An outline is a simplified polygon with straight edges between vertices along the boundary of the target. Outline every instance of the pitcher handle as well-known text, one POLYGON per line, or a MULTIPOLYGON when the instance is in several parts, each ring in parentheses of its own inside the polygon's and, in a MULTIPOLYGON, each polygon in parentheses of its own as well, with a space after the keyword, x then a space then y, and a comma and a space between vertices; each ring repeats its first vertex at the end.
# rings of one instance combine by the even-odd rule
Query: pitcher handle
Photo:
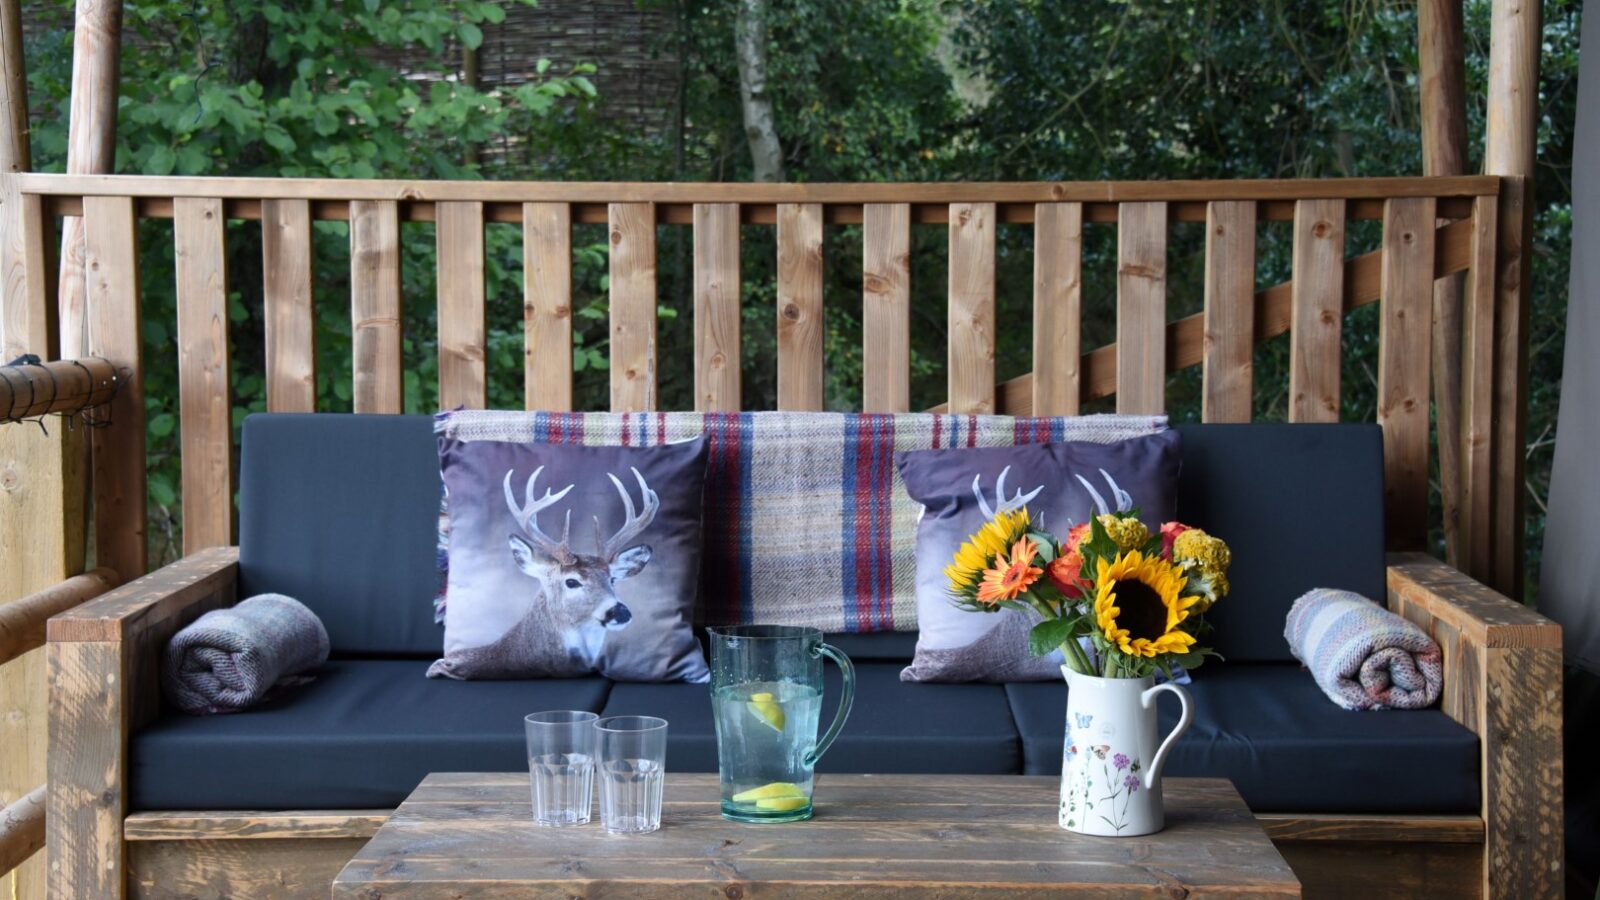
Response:
POLYGON ((846 654, 835 647, 826 643, 819 643, 812 650, 812 655, 826 657, 839 666, 842 674, 842 693, 834 720, 816 745, 805 757, 805 764, 808 768, 814 765, 828 750, 840 732, 852 708, 855 686, 855 674, 853 664, 846 654))
POLYGON ((1160 692, 1167 691, 1176 695, 1180 702, 1180 718, 1176 726, 1161 743, 1144 775, 1143 785, 1146 790, 1151 790, 1159 777, 1170 749, 1189 727, 1192 720, 1192 714, 1189 694, 1182 686, 1170 682, 1155 685, 1141 693, 1140 700, 1141 707, 1148 709, 1152 707, 1160 692))

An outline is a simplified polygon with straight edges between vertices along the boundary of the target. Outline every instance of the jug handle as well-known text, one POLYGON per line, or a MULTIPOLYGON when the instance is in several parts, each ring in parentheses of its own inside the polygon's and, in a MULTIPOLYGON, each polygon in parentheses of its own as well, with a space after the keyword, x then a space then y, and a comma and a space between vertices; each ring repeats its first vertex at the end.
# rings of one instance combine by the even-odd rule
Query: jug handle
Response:
POLYGON ((846 654, 835 647, 826 643, 818 643, 812 650, 812 655, 826 657, 840 667, 842 676, 842 693, 835 717, 826 732, 811 751, 804 757, 807 768, 813 766, 827 751, 839 734, 852 708, 855 686, 855 673, 853 664, 846 654))
POLYGON ((1170 749, 1189 727, 1192 720, 1192 714, 1189 694, 1183 687, 1171 682, 1155 685, 1141 693, 1140 702, 1142 708, 1148 709, 1153 706, 1159 693, 1167 691, 1176 695, 1180 702, 1180 720, 1160 745, 1144 775, 1143 785, 1146 790, 1151 790, 1159 777, 1170 749))

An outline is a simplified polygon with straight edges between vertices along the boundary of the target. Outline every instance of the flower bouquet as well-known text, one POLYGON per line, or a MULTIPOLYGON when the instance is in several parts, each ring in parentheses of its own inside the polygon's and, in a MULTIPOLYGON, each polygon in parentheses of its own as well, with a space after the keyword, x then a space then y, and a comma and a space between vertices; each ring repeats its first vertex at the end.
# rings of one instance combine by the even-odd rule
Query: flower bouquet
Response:
POLYGON ((1230 547, 1220 539, 1179 522, 1167 522, 1153 535, 1133 509, 1104 513, 1072 527, 1063 538, 1033 527, 1027 507, 999 511, 961 546, 946 571, 952 601, 963 610, 990 613, 1009 608, 1036 614, 1042 619, 1030 632, 1030 652, 1039 656, 1060 649, 1068 667, 1082 675, 1139 678, 1159 671, 1171 678, 1175 667, 1195 669, 1212 651, 1195 643, 1209 631, 1204 614, 1229 591, 1230 547))
POLYGON ((1193 670, 1215 652, 1197 644, 1209 631, 1205 615, 1229 590, 1230 547, 1202 530, 1171 521, 1152 534, 1131 509, 1103 511, 1059 537, 1034 526, 1025 505, 1001 507, 959 550, 946 570, 952 600, 963 609, 988 613, 1011 609, 1039 618, 1030 633, 1030 652, 1039 656, 1060 649, 1069 690, 1058 822, 1065 829, 1096 835, 1131 836, 1158 832, 1164 825, 1160 773, 1169 749, 1189 725, 1191 704, 1186 690, 1171 681, 1155 685, 1157 671, 1172 679, 1178 669, 1193 670), (1155 698, 1161 691, 1176 694, 1183 708, 1177 727, 1157 745, 1155 698))

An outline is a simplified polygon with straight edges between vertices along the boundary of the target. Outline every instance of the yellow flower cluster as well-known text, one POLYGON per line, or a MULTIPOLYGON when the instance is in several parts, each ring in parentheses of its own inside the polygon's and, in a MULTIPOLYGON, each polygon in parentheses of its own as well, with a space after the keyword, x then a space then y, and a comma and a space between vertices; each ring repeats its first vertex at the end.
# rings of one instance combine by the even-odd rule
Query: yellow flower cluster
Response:
POLYGON ((1101 523, 1108 535, 1116 544, 1121 552, 1126 552, 1142 548, 1150 538, 1150 531, 1139 519, 1131 517, 1121 517, 1111 514, 1104 514, 1099 517, 1101 523))
POLYGON ((1225 542, 1199 529, 1190 528, 1179 535, 1173 545, 1173 560, 1179 564, 1193 567, 1209 578, 1216 596, 1227 595, 1230 587, 1227 576, 1227 571, 1231 563, 1231 551, 1225 542))
POLYGON ((1002 512, 981 527, 969 541, 963 543, 956 553, 952 564, 946 567, 945 573, 949 581, 949 589, 952 594, 960 594, 970 588, 991 565, 997 556, 1003 554, 1026 533, 1030 520, 1027 508, 1010 512, 1002 512))

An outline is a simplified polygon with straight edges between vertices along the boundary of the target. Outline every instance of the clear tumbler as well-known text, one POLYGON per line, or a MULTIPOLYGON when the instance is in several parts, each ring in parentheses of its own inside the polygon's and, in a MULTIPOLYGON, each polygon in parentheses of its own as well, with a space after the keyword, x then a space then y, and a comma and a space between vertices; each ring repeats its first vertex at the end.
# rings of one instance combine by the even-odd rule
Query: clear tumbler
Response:
POLYGON ((525 720, 534 820, 541 825, 561 826, 587 824, 591 817, 597 714, 583 711, 547 711, 526 715, 525 720))
POLYGON ((607 832, 620 834, 644 834, 660 829, 668 721, 659 718, 643 716, 618 716, 597 720, 594 729, 599 739, 598 751, 602 824, 607 832))

